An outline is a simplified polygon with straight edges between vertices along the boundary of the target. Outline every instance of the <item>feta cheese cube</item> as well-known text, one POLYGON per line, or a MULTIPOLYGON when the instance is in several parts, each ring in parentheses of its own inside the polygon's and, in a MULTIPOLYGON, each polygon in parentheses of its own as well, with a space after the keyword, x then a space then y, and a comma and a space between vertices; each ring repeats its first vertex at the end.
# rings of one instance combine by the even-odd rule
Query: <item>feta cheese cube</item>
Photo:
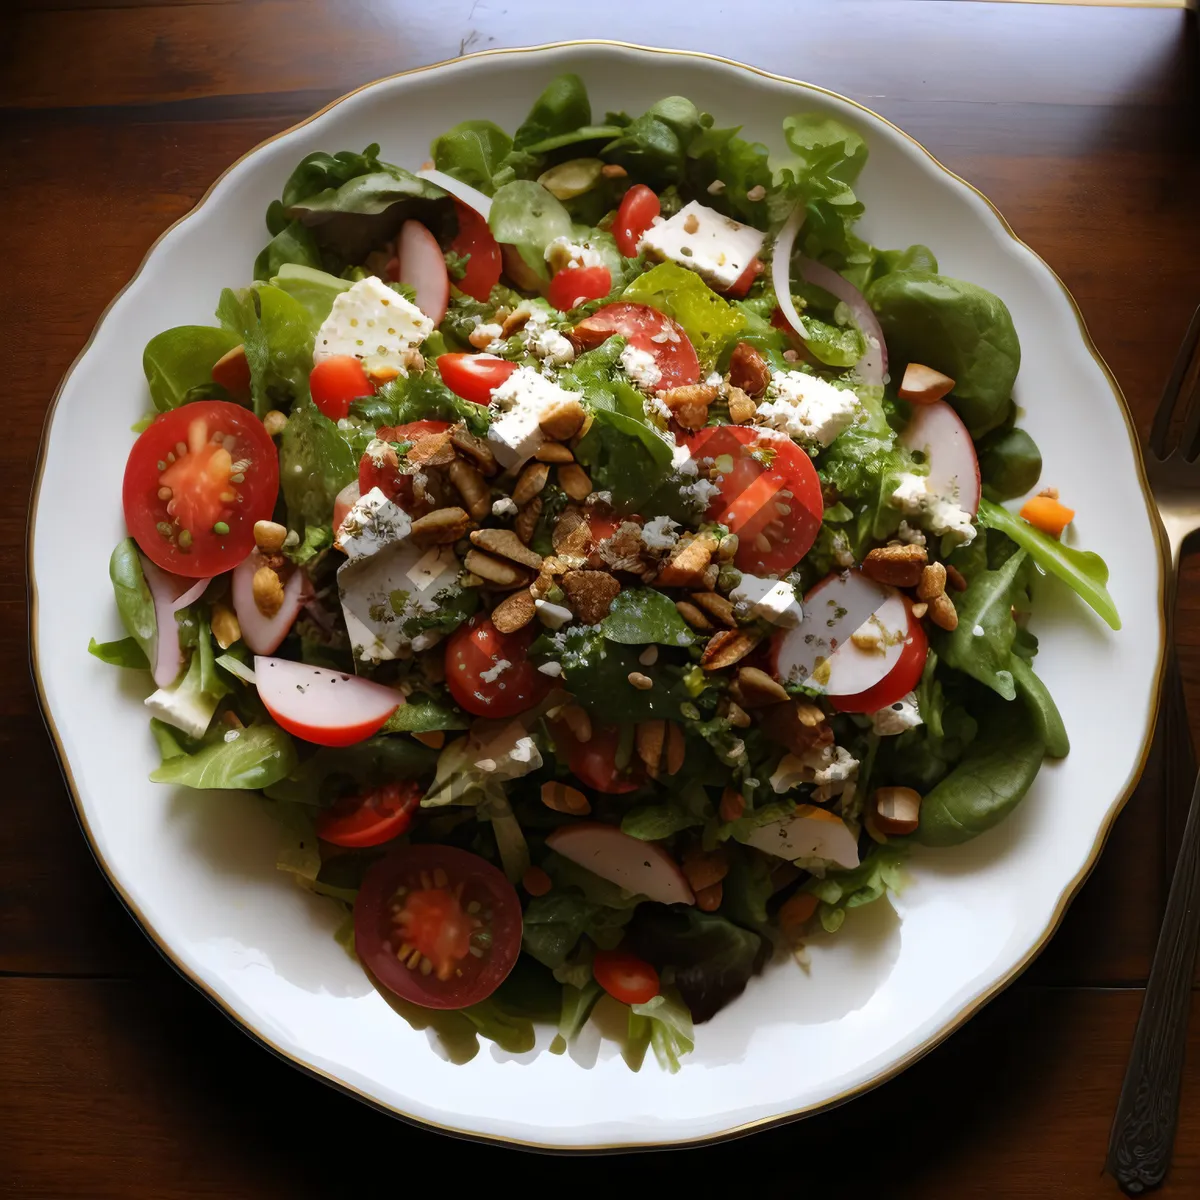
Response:
POLYGON ((198 687, 191 685, 187 676, 168 688, 159 688, 143 701, 152 716, 196 739, 204 737, 217 706, 218 698, 209 696, 198 687))
POLYGON ((638 246, 652 258, 669 260, 695 271, 716 290, 723 291, 732 286, 762 249, 765 235, 754 227, 744 225, 694 201, 683 207, 675 216, 651 226, 638 246))
POLYGON ((799 440, 825 448, 857 418, 861 410, 861 404, 853 391, 841 388, 817 376, 798 371, 789 371, 775 374, 769 385, 765 400, 759 406, 755 420, 799 440))
POLYGON ((761 578, 748 574, 743 574, 740 581, 728 595, 740 616, 765 620, 782 628, 795 628, 801 623, 803 612, 793 587, 785 581, 761 578))
POLYGON ((356 502, 344 519, 338 531, 339 544, 351 561, 369 557, 385 546, 406 538, 411 528, 411 519, 407 513, 386 496, 380 488, 374 488, 356 502))
POLYGON ((405 352, 418 346, 433 332, 434 324, 419 308, 390 288, 377 277, 369 275, 335 297, 330 314, 321 325, 314 342, 314 364, 334 355, 352 355, 361 361, 370 358, 376 363, 383 362, 405 371, 405 352))
POLYGON ((497 460, 504 469, 515 469, 531 457, 546 440, 538 422, 546 412, 566 400, 579 400, 577 395, 562 388, 533 368, 520 367, 493 391, 490 407, 494 418, 488 432, 488 439, 497 460))

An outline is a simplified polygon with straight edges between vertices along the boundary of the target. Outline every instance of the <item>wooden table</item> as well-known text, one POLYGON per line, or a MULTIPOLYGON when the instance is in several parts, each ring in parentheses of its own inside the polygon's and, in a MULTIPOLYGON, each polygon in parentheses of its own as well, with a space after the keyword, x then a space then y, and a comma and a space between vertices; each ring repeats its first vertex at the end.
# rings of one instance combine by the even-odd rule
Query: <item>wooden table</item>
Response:
MULTIPOLYGON (((1200 290, 1196 34, 1179 10, 861 0, 636 6, 620 13, 554 0, 295 0, 16 0, 0 19, 0 256, 7 282, 0 305, 8 374, 6 436, 0 444, 0 770, 5 778, 0 859, 0 1192, 13 1197, 331 1196, 364 1191, 379 1165, 404 1164, 397 1186, 417 1175, 428 1152, 450 1182, 501 1179, 516 1169, 538 1190, 554 1172, 573 1190, 576 1169, 409 1129, 306 1078, 252 1044, 158 958, 107 888, 78 829, 28 680, 23 569, 26 502, 46 403, 104 307, 163 228, 187 211, 229 161, 343 92, 377 76, 481 48, 597 35, 718 52, 842 91, 896 121, 987 194, 1068 283, 1144 428, 1200 290)), ((1126 807, 1097 870, 1050 948, 1020 981, 949 1042, 899 1079, 841 1110, 737 1144, 640 1158, 639 1179, 689 1195, 716 1169, 749 1171, 771 1196, 836 1186, 837 1194, 922 1197, 1096 1197, 1116 1194, 1100 1167, 1161 912, 1182 815, 1147 789, 1126 807)), ((1200 1010, 1195 1013, 1175 1170, 1164 1196, 1200 1194, 1200 1010)), ((1191 579, 1182 592, 1184 673, 1200 718, 1200 591, 1191 579)), ((588 1174, 622 1186, 628 1158, 591 1162, 588 1174)))

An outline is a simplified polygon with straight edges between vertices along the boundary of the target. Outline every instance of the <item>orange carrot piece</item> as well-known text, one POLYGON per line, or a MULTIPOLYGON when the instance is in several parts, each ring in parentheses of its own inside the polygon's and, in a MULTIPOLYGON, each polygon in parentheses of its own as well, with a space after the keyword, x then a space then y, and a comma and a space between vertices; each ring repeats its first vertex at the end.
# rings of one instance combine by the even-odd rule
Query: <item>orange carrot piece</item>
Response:
POLYGON ((1029 499, 1020 511, 1020 516, 1032 525, 1048 535, 1056 538, 1060 537, 1064 529, 1074 518, 1075 512, 1050 496, 1040 495, 1029 499))

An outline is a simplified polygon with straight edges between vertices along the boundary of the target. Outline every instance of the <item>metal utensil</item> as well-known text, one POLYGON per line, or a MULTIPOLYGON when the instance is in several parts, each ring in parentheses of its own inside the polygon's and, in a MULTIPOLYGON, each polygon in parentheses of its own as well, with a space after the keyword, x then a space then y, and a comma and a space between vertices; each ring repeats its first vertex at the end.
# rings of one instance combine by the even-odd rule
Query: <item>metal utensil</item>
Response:
MULTIPOLYGON (((1110 1136, 1107 1167, 1127 1195, 1140 1195, 1161 1185, 1170 1164, 1176 1128, 1194 966, 1200 934, 1200 781, 1197 777, 1129 1061, 1110 1136)), ((1179 562, 1185 540, 1200 527, 1200 339, 1200 307, 1192 319, 1156 412, 1145 461, 1169 554, 1167 617, 1172 625, 1179 562), (1177 410, 1183 420, 1179 438, 1173 445, 1171 435, 1177 410)), ((1169 636, 1165 703, 1158 736, 1162 762, 1161 780, 1165 797, 1177 794, 1195 768, 1178 666, 1169 636)))

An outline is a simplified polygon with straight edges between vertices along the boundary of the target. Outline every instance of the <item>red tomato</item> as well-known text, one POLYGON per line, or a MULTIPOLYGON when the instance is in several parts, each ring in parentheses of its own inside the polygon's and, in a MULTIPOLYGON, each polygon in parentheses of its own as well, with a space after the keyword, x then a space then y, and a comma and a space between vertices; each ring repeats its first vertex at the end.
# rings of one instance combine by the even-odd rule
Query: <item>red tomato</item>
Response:
POLYGON ((335 421, 347 417, 353 400, 373 394, 373 389, 359 360, 351 355, 336 355, 321 360, 312 370, 309 381, 310 391, 314 404, 325 416, 335 421))
POLYGON ((627 339, 629 344, 652 355, 661 373, 658 387, 665 389, 697 383, 700 377, 699 363, 694 347, 681 327, 674 320, 657 310, 645 305, 629 303, 615 303, 603 307, 575 327, 585 345, 597 345, 608 336, 619 334, 627 339))
POLYGON ((655 217, 659 216, 661 210, 658 197, 649 187, 637 183, 625 193, 617 212, 612 229, 613 236, 622 255, 634 258, 638 253, 638 244, 655 217))
POLYGON ((755 281, 765 268, 761 260, 756 255, 735 282, 725 291, 725 295, 735 298, 740 298, 746 295, 755 281))
POLYGON ((516 891, 499 870, 480 857, 450 846, 426 844, 398 848, 367 871, 354 906, 355 948, 359 958, 382 985, 403 998, 426 1008, 455 1009, 478 1003, 495 991, 513 969, 521 949, 522 911, 516 891))
MULTIPOLYGON (((590 514, 587 519, 590 534, 592 541, 598 547, 599 543, 612 537, 622 522, 623 518, 615 516, 603 516, 596 514, 590 514)), ((592 550, 588 557, 588 565, 596 569, 607 569, 607 564, 597 549, 592 550)))
POLYGON ((442 380, 451 391, 463 398, 484 406, 489 405, 492 390, 502 384, 518 368, 518 364, 490 354, 448 353, 439 356, 436 361, 442 380))
POLYGON ((319 839, 344 847, 359 848, 379 845, 405 832, 409 827, 423 795, 423 789, 414 782, 391 782, 365 792, 344 797, 333 806, 321 811, 316 818, 316 831, 319 839))
POLYGON ((446 682, 456 702, 473 715, 499 718, 513 716, 537 704, 549 692, 550 679, 538 671, 527 659, 528 648, 538 633, 532 625, 511 634, 501 634, 486 616, 479 614, 454 632, 446 642, 445 663, 446 682), (483 678, 504 662, 509 663, 490 681, 483 678))
POLYGON ((127 460, 123 486, 125 524, 139 546, 156 565, 175 574, 196 578, 212 576, 233 568, 254 549, 253 524, 272 516, 279 485, 278 452, 260 420, 241 405, 220 401, 191 403, 158 416, 136 441, 127 460))
POLYGON ((644 775, 640 761, 633 759, 623 772, 618 770, 615 761, 621 731, 615 726, 594 726, 588 742, 580 742, 565 722, 557 721, 550 725, 560 755, 565 755, 570 770, 586 787, 608 794, 622 794, 636 790, 644 782, 644 775))
POLYGON ((478 212, 455 200, 455 210, 458 221, 458 231, 450 245, 450 251, 464 257, 469 256, 464 276, 453 283, 460 290, 480 302, 488 301, 491 290, 499 280, 502 268, 501 251, 485 220, 478 212))
POLYGON ((551 305, 557 309, 565 312, 591 300, 600 299, 608 295, 612 288, 611 274, 607 266, 600 265, 582 267, 569 267, 558 272, 550 282, 547 297, 551 305))
POLYGON ((783 574, 801 560, 817 539, 824 511, 819 477, 809 456, 785 436, 764 436, 762 431, 740 426, 714 426, 703 429, 687 440, 694 460, 731 458, 732 469, 718 470, 720 491, 707 509, 707 519, 723 524, 740 538, 735 563, 740 570, 761 576, 783 574))
POLYGON ((870 688, 851 696, 827 697, 834 708, 844 712, 871 713, 892 705, 914 690, 920 680, 925 667, 928 654, 928 639, 920 620, 913 615, 911 603, 906 598, 905 602, 908 609, 908 632, 904 647, 895 665, 885 677, 870 688))
POLYGON ((646 1003, 660 993, 659 975, 651 965, 631 954, 615 950, 598 950, 593 961, 593 974, 597 983, 616 1000, 629 1005, 646 1003))
MULTIPOLYGON (((373 488, 378 488, 404 508, 413 497, 412 476, 400 470, 399 458, 389 446, 387 451, 373 456, 368 453, 361 457, 359 467, 359 483, 360 495, 365 495, 373 488)), ((380 441, 396 443, 410 442, 423 435, 442 432, 450 427, 446 421, 423 420, 394 427, 379 427, 376 436, 380 441)))

